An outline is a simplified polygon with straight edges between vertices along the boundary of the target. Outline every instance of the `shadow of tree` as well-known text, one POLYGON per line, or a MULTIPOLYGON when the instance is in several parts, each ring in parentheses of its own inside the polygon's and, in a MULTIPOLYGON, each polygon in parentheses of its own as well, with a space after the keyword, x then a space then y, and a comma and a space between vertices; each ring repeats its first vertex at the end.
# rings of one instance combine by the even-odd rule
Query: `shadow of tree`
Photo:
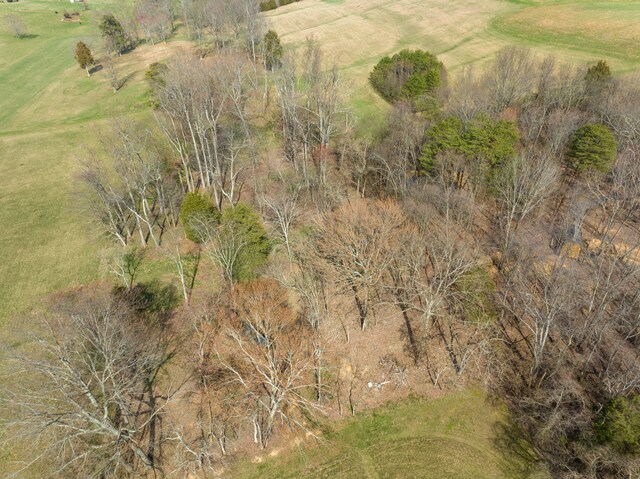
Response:
POLYGON ((550 477, 545 471, 545 467, 535 451, 525 436, 524 432, 515 424, 507 420, 502 420, 495 423, 493 430, 493 435, 492 439, 495 449, 499 455, 499 466, 506 477, 514 479, 546 479, 550 477))
POLYGON ((127 75, 120 80, 118 84, 117 90, 119 90, 125 86, 128 82, 135 74, 135 72, 134 72, 127 75))

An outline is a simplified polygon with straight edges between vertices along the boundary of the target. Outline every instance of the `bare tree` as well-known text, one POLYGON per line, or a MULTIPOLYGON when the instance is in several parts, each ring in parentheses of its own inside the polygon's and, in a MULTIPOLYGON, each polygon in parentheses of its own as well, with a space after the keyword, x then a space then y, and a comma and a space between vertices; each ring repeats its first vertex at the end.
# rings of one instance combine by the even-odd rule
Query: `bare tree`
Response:
POLYGON ((187 356, 189 367, 193 372, 192 387, 185 393, 191 405, 187 416, 191 422, 188 426, 181 420, 175 420, 167 426, 167 439, 176 445, 175 452, 176 469, 186 473, 198 474, 202 471, 213 472, 222 458, 227 455, 230 442, 238 435, 238 431, 247 416, 247 405, 245 401, 245 392, 240 384, 236 382, 233 374, 214 360, 220 332, 220 322, 216 315, 225 313, 224 301, 217 297, 212 304, 207 303, 193 312, 193 332, 192 345, 187 356))
POLYGON ((148 42, 154 44, 158 41, 166 41, 172 32, 173 26, 173 15, 171 11, 171 3, 164 0, 138 0, 135 5, 134 13, 137 25, 142 29, 148 42))
POLYGON ((6 391, 3 400, 4 406, 12 411, 7 424, 17 438, 25 438, 33 443, 33 449, 38 452, 34 461, 42 460, 55 461, 55 476, 119 477, 123 474, 144 474, 161 466, 158 462, 157 423, 176 390, 171 385, 160 386, 160 377, 173 353, 163 334, 133 321, 125 303, 96 294, 44 319, 42 333, 32 338, 30 355, 16 355, 12 360, 14 377, 23 377, 24 381, 12 382, 16 388, 6 391))
POLYGON ((134 248, 122 255, 116 256, 109 264, 109 269, 111 273, 122 281, 126 290, 131 290, 140 267, 144 259, 145 253, 144 249, 134 248))
POLYGON ((313 180, 311 167, 315 166, 315 177, 321 185, 327 182, 327 163, 330 158, 330 143, 338 134, 338 121, 345 113, 340 107, 340 77, 336 68, 326 69, 322 62, 321 50, 314 38, 308 38, 302 62, 302 75, 298 78, 295 65, 296 61, 290 56, 284 59, 283 65, 275 79, 275 83, 279 101, 282 131, 282 137, 285 156, 292 164, 295 170, 301 175, 306 186, 310 186, 313 180))
POLYGON ((406 196, 411 181, 419 167, 420 152, 424 141, 425 123, 419 116, 414 113, 411 105, 404 103, 397 103, 390 112, 388 122, 388 133, 383 142, 382 147, 374 159, 381 182, 380 186, 383 192, 400 198, 406 196))
POLYGON ((535 78, 531 73, 534 69, 533 55, 530 50, 524 48, 511 46, 503 49, 499 52, 493 64, 485 76, 485 81, 491 100, 491 105, 497 115, 501 113, 507 108, 514 106, 525 98, 533 89, 535 78))
POLYGON ((235 281, 235 272, 241 259, 241 255, 246 245, 246 240, 245 235, 232 224, 224 223, 209 233, 205 247, 205 251, 213 261, 214 263, 219 265, 222 270, 224 279, 230 284, 235 281))
POLYGON ((8 14, 3 17, 4 23, 8 31, 13 34, 17 38, 22 38, 27 36, 28 32, 27 27, 25 23, 19 15, 13 14, 8 14))
POLYGON ((104 151, 114 160, 114 171, 109 171, 94 162, 85 162, 82 177, 95 196, 90 201, 99 200, 90 205, 99 222, 111 236, 115 237, 125 246, 136 230, 144 247, 150 239, 156 245, 160 244, 161 238, 167 224, 175 226, 177 222, 176 205, 176 191, 165 171, 162 154, 149 130, 125 119, 112 122, 112 134, 105 137, 102 143, 104 151))
POLYGON ((267 210, 267 218, 272 225, 277 237, 281 239, 285 246, 290 262, 292 259, 291 235, 294 224, 301 214, 300 205, 300 195, 301 185, 293 185, 288 191, 282 192, 274 198, 263 194, 262 201, 267 210))
POLYGON ((509 308, 517 322, 517 327, 525 342, 532 358, 529 374, 529 385, 539 384, 547 375, 557 372, 557 364, 547 368, 542 365, 548 365, 547 357, 551 356, 548 345, 554 333, 558 334, 562 327, 566 327, 571 313, 577 305, 577 280, 566 267, 568 259, 565 255, 558 255, 545 262, 541 261, 535 264, 520 267, 509 284, 509 308))
POLYGON ((392 244, 400 233, 404 218, 400 209, 393 202, 368 202, 364 200, 357 200, 325 215, 319 229, 316 243, 319 254, 328 267, 328 271, 338 287, 339 293, 351 295, 357 308, 360 328, 365 329, 370 310, 375 301, 381 287, 384 274, 393 256, 392 244))
POLYGON ((198 248, 195 254, 182 254, 179 241, 176 241, 171 250, 167 251, 167 255, 175 266, 175 274, 179 281, 184 300, 187 305, 190 303, 191 294, 193 290, 198 270, 200 259, 200 248, 198 248))
POLYGON ((247 404, 252 404, 251 420, 254 430, 254 441, 262 448, 267 446, 272 436, 278 417, 291 426, 307 429, 301 415, 317 408, 307 397, 306 391, 314 386, 308 382, 308 374, 311 370, 313 361, 308 338, 308 329, 300 322, 288 304, 286 291, 273 281, 262 281, 238 285, 232 300, 232 313, 228 327, 224 331, 225 348, 218 348, 217 362, 232 375, 245 392, 247 404))
POLYGON ((119 76, 112 57, 110 54, 107 54, 102 61, 106 68, 106 74, 111 86, 113 93, 117 93, 117 91, 122 87, 122 82, 119 76))
POLYGON ((476 74, 472 66, 468 66, 463 69, 461 73, 455 76, 452 80, 453 84, 451 88, 454 93, 447 105, 447 110, 465 123, 469 122, 475 118, 480 114, 489 110, 486 97, 481 80, 476 74))
POLYGON ((503 248, 506 252, 510 248, 513 237, 517 232, 521 223, 531 214, 547 199, 551 196, 557 186, 560 175, 559 165, 549 157, 536 155, 528 151, 517 155, 504 166, 500 173, 496 184, 501 207, 499 223, 503 234, 503 248))
POLYGON ((165 114, 157 116, 158 123, 180 159, 182 170, 181 178, 190 192, 200 187, 208 189, 212 192, 216 205, 220 208, 226 199, 232 205, 238 201, 242 183, 242 162, 247 152, 252 153, 250 130, 244 106, 248 94, 243 62, 233 60, 232 56, 220 56, 211 64, 192 58, 178 58, 170 66, 165 79, 166 85, 159 94, 160 110, 165 114), (239 119, 240 127, 224 120, 229 114, 239 119))

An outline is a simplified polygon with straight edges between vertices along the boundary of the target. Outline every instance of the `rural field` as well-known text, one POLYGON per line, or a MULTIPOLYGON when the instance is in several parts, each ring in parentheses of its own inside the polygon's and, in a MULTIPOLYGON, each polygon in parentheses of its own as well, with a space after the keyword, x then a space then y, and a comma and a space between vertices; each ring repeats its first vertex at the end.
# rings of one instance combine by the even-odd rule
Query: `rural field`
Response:
MULTIPOLYGON (((111 119, 126 115, 154 124, 144 73, 151 63, 169 58, 174 52, 193 47, 179 18, 174 36, 167 42, 141 45, 114 60, 123 86, 113 94, 106 71, 98 68, 89 78, 77 64, 73 52, 79 40, 98 50, 101 44, 98 29, 101 14, 112 8, 130 8, 133 0, 89 2, 89 9, 60 0, 21 0, 16 3, 0 3, 0 15, 17 14, 28 26, 28 35, 18 39, 0 27, 0 329, 0 338, 13 342, 16 325, 28 324, 30 314, 52 293, 109 278, 105 261, 119 247, 100 236, 85 207, 77 178, 84 160, 102 157, 101 141, 108 133, 111 119), (64 12, 80 12, 79 21, 62 22, 64 12)), ((345 103, 355 112, 360 136, 381 139, 390 106, 371 88, 367 77, 380 58, 403 49, 424 49, 437 55, 452 76, 469 65, 481 70, 501 48, 510 45, 530 47, 539 55, 554 54, 560 62, 583 65, 606 59, 615 75, 631 75, 640 72, 640 1, 552 0, 303 0, 262 14, 281 39, 285 52, 300 49, 311 35, 317 40, 328 63, 335 63, 346 81, 345 103)), ((511 423, 504 403, 491 400, 485 393, 453 386, 447 394, 436 391, 437 380, 431 384, 436 400, 412 398, 356 414, 354 418, 329 426, 317 443, 301 434, 296 442, 230 466, 229 478, 384 478, 549 479, 531 445, 522 439, 525 435, 511 423)), ((140 276, 166 276, 167 265, 153 257, 140 276)), ((2 465, 12 453, 8 448, 0 453, 0 478, 2 465)), ((352 333, 365 338, 364 320, 352 333)))
POLYGON ((117 60, 120 73, 127 81, 117 94, 113 94, 103 72, 97 72, 89 78, 77 65, 73 57, 75 45, 80 40, 99 47, 97 16, 100 10, 109 8, 109 4, 93 3, 90 11, 80 11, 80 7, 56 1, 28 1, 14 4, 0 4, 0 16, 10 12, 19 14, 28 26, 29 36, 18 40, 4 30, 0 31, 0 80, 3 86, 0 98, 0 221, 4 226, 0 235, 0 250, 3 259, 0 265, 0 324, 13 315, 26 312, 44 295, 58 289, 95 280, 100 273, 100 259, 106 245, 98 236, 79 205, 79 192, 73 183, 81 162, 98 150, 100 134, 107 131, 109 120, 121 114, 144 114, 148 109, 143 77, 146 66, 153 61, 167 57, 174 48, 180 47, 180 41, 152 48, 143 46, 117 60), (82 12, 79 23, 61 21, 63 10, 82 12))
POLYGON ((470 392, 456 393, 434 400, 410 400, 357 415, 355 419, 327 435, 328 439, 320 445, 310 448, 292 445, 286 448, 293 451, 278 457, 257 458, 233 471, 233 475, 244 479, 325 478, 377 478, 502 479, 547 479, 546 475, 539 471, 533 454, 526 442, 519 440, 519 434, 508 421, 504 411, 491 404, 482 393, 470 392))

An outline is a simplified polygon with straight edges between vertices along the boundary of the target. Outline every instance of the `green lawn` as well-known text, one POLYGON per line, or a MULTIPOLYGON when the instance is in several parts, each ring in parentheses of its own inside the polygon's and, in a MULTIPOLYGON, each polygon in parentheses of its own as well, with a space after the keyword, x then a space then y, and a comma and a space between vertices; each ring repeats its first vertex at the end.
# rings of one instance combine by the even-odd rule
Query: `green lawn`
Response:
POLYGON ((88 79, 73 58, 75 44, 80 40, 99 46, 97 25, 98 12, 109 5, 92 3, 92 10, 85 12, 78 6, 56 1, 36 1, 24 0, 18 3, 0 5, 0 18, 8 13, 18 13, 27 23, 30 37, 15 39, 4 30, 0 31, 0 78, 1 89, 0 102, 0 223, 0 325, 7 317, 30 310, 44 295, 57 289, 94 280, 99 273, 100 255, 106 244, 95 232, 81 206, 76 178, 79 162, 97 148, 98 132, 107 129, 109 118, 124 112, 142 112, 147 110, 142 73, 134 60, 135 51, 130 59, 121 58, 121 74, 134 76, 117 94, 113 94, 103 73, 97 73, 88 79), (81 11, 81 23, 60 22, 63 9, 81 11))
POLYGON ((480 68, 505 46, 512 44, 529 46, 541 54, 552 54, 564 63, 585 64, 606 58, 616 73, 637 71, 640 65, 640 2, 627 0, 343 0, 338 2, 323 0, 305 0, 268 12, 268 17, 288 48, 300 47, 310 35, 315 36, 324 47, 328 60, 335 62, 341 68, 354 110, 359 120, 359 131, 363 133, 376 132, 384 127, 384 115, 388 107, 370 88, 367 81, 369 73, 382 56, 392 54, 404 48, 422 48, 437 54, 451 73, 467 65, 477 64, 480 68))
POLYGON ((330 434, 317 446, 297 447, 280 457, 270 457, 258 464, 247 462, 230 471, 229 477, 246 479, 351 478, 498 479, 540 479, 548 477, 540 468, 533 453, 517 431, 508 421, 502 408, 491 404, 483 394, 476 392, 452 393, 438 400, 414 399, 358 415, 330 434))
POLYGON ((640 1, 606 0, 562 0, 539 2, 510 0, 518 5, 519 9, 498 16, 491 22, 490 31, 506 41, 530 46, 547 51, 556 51, 561 58, 577 61, 583 61, 587 59, 606 59, 613 64, 617 71, 636 71, 640 62, 640 50, 638 46, 640 39, 640 1))

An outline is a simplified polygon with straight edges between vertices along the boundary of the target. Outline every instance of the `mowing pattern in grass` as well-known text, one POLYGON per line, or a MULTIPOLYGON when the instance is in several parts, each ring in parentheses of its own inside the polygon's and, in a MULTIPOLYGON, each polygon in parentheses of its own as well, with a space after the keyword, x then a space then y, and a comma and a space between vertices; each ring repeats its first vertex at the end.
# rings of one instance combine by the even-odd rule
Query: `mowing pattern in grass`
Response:
POLYGON ((640 66, 640 51, 637 47, 640 36, 640 1, 557 0, 549 1, 509 0, 306 0, 269 13, 268 17, 286 46, 300 46, 310 34, 318 38, 327 53, 342 69, 351 85, 350 100, 361 122, 359 126, 362 133, 379 130, 384 127, 384 113, 389 106, 374 93, 366 81, 371 69, 384 55, 391 55, 405 48, 427 50, 436 54, 451 73, 466 65, 488 61, 501 48, 509 44, 533 46, 537 51, 556 54, 561 61, 584 64, 606 57, 616 72, 634 70, 640 66))
POLYGON ((584 0, 580 2, 570 1, 537 3, 526 7, 519 11, 506 14, 495 19, 492 23, 492 29, 516 41, 536 46, 555 47, 603 58, 616 59, 627 68, 636 68, 640 60, 640 51, 637 46, 640 41, 640 1, 598 1, 584 0))
POLYGON ((258 465, 244 464, 232 472, 230 478, 310 478, 374 478, 491 479, 528 479, 548 477, 538 467, 535 459, 527 445, 507 422, 502 411, 488 402, 481 393, 466 392, 454 394, 435 400, 412 400, 359 415, 336 432, 330 435, 323 445, 306 449, 300 449, 277 458, 271 458, 258 465))
POLYGON ((98 132, 107 128, 107 119, 125 112, 143 112, 147 110, 143 70, 159 51, 167 50, 166 46, 151 47, 144 46, 118 60, 118 68, 122 77, 129 77, 127 84, 114 96, 104 72, 97 72, 89 79, 73 58, 78 39, 93 47, 100 44, 96 24, 100 9, 109 8, 107 3, 91 2, 92 10, 84 11, 78 6, 51 0, 30 0, 8 4, 0 3, 0 17, 8 13, 16 13, 24 19, 30 34, 29 38, 16 39, 7 32, 0 30, 0 152, 0 225, 0 316, 0 326, 11 315, 27 310, 44 295, 56 289, 92 280, 98 275, 101 250, 106 244, 97 238, 79 207, 74 184, 79 165, 78 160, 88 157, 90 148, 97 150, 98 132), (81 23, 61 22, 63 9, 81 11, 81 23))

